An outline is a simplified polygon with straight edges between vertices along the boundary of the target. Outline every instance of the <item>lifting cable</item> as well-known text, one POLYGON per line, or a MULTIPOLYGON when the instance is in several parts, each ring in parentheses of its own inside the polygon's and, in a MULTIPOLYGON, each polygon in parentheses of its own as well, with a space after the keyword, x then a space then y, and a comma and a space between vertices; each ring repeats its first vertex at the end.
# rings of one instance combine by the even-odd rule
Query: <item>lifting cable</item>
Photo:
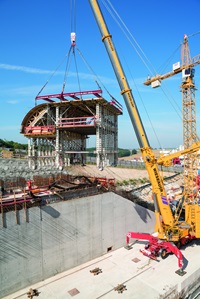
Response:
MULTIPOLYGON (((80 83, 79 74, 77 64, 75 52, 74 50, 73 52, 75 65, 77 78, 78 82, 79 91, 81 92, 81 88, 80 83)), ((80 95, 81 100, 82 99, 82 95, 80 95)))
POLYGON ((147 57, 142 49, 130 31, 115 9, 109 0, 107 0, 111 8, 107 5, 105 0, 102 0, 102 2, 112 17, 118 25, 126 37, 127 39, 135 50, 138 55, 144 64, 151 75, 153 74, 151 70, 145 61, 145 58, 148 63, 149 63, 154 70, 155 73, 156 71, 153 66, 149 59, 147 57), (144 58, 143 58, 139 52, 139 51, 143 54, 144 58), (134 43, 132 41, 133 39, 134 43), (134 44, 135 42, 135 46, 134 44))
MULTIPOLYGON (((71 0, 70 3, 70 12, 71 26, 70 24, 71 30, 71 48, 73 49, 72 53, 74 58, 74 62, 76 71, 76 74, 78 82, 78 87, 80 92, 81 92, 81 88, 79 76, 78 66, 76 56, 75 49, 79 51, 79 55, 80 53, 81 52, 77 49, 76 44, 76 0, 71 0)), ((67 72, 67 68, 66 68, 64 81, 63 86, 62 93, 64 93, 64 91, 66 83, 67 72)), ((82 95, 80 95, 81 100, 82 99, 82 95)), ((83 58, 82 54, 81 57, 83 58)))
MULTIPOLYGON (((109 0, 107 0, 111 8, 110 9, 104 0, 102 0, 102 1, 104 5, 111 15, 122 31, 123 32, 130 43, 135 50, 138 55, 141 59, 146 67, 149 71, 151 74, 151 71, 148 66, 147 64, 140 54, 136 47, 137 46, 148 62, 150 63, 150 62, 145 54, 142 50, 140 46, 137 42, 128 28, 112 5, 109 0), (130 36, 135 43, 137 45, 135 46, 133 43, 130 38, 130 36), (112 14, 112 9, 115 12, 113 13, 112 14), (122 26, 125 28, 124 30, 122 27, 122 26), (118 17, 119 21, 117 19, 118 17), (117 17, 114 16, 116 15, 117 17), (122 25, 119 24, 121 23, 122 25), (128 35, 129 33, 129 37, 128 35)), ((159 140, 152 123, 149 115, 146 108, 141 96, 135 83, 135 81, 131 75, 132 79, 133 81, 138 94, 148 118, 157 141, 159 145, 160 148, 161 146, 160 142, 159 140)), ((129 67, 128 68, 130 73, 130 75, 131 73, 129 67)), ((127 66, 128 66, 128 62, 127 64, 126 62, 127 66)))
MULTIPOLYGON (((56 68, 52 73, 46 82, 43 86, 38 93, 36 97, 38 97, 55 74, 64 62, 67 56, 67 61, 64 76, 63 84, 62 89, 62 93, 64 93, 66 84, 67 77, 69 69, 69 67, 71 63, 71 54, 73 55, 78 83, 79 90, 81 93, 81 87, 80 83, 78 67, 75 50, 77 50, 78 53, 82 59, 88 69, 92 75, 94 80, 96 83, 99 89, 102 89, 99 84, 98 81, 100 82, 102 86, 111 98, 112 99, 116 100, 109 92, 108 90, 97 75, 92 68, 87 62, 80 50, 77 48, 76 43, 76 0, 70 0, 70 18, 71 38, 71 45, 69 50, 62 60, 56 68)), ((82 96, 79 97, 82 99, 82 96)))
POLYGON ((74 50, 73 43, 70 47, 68 54, 69 54, 68 57, 68 59, 66 65, 64 77, 63 85, 62 89, 62 93, 64 93, 65 88, 66 84, 66 80, 70 64, 70 60, 69 57, 70 59, 70 54, 72 50, 73 48, 74 50))
MULTIPOLYGON (((130 43, 135 50, 138 55, 144 64, 151 75, 153 74, 153 73, 150 69, 145 61, 146 58, 146 60, 151 66, 154 71, 154 74, 155 74, 159 73, 157 72, 152 64, 145 54, 144 52, 132 34, 115 9, 111 3, 110 0, 107 0, 111 8, 110 9, 107 3, 106 5, 106 0, 101 0, 108 11, 112 17, 118 25, 130 43), (139 52, 140 51, 141 52, 145 59, 143 59, 139 52), (136 45, 133 44, 132 39, 136 45), (136 46, 138 47, 139 51, 136 48, 136 46), (117 20, 118 18, 119 20, 119 21, 117 20), (123 25, 124 29, 122 27, 123 25), (122 25, 119 24, 121 23, 122 25), (115 16, 116 14, 116 18, 115 16)), ((171 96, 172 98, 177 107, 176 109, 165 92, 164 93, 163 88, 161 88, 163 92, 176 112, 177 114, 181 119, 182 121, 182 116, 181 118, 180 114, 182 111, 182 110, 175 100, 172 94, 171 96), (177 112, 177 109, 179 110, 179 112, 177 112)), ((176 52, 180 49, 180 44, 175 50, 174 52, 167 61, 166 64, 170 62, 174 56, 176 52)), ((200 32, 198 32, 193 35, 199 34, 200 32)))
POLYGON ((67 72, 69 67, 70 61, 69 61, 71 50, 72 52, 73 46, 74 45, 71 45, 69 50, 67 54, 64 57, 56 68, 52 73, 46 82, 40 90, 37 95, 36 98, 39 96, 44 89, 51 79, 55 74, 64 62, 67 56, 68 59, 67 60, 65 72, 63 85, 62 89, 62 93, 63 93, 65 88, 66 82, 67 72))
POLYGON ((63 63, 67 56, 68 57, 69 56, 71 49, 70 47, 70 49, 66 55, 64 57, 57 67, 52 73, 49 78, 38 93, 37 96, 39 96, 50 80, 54 75, 63 63))
POLYGON ((98 81, 101 83, 101 84, 106 91, 113 100, 115 98, 110 94, 108 90, 103 83, 96 73, 94 71, 90 65, 88 63, 81 52, 79 48, 78 50, 77 46, 76 49, 81 57, 86 66, 90 72, 93 76, 93 78, 97 85, 100 90, 101 88, 98 82, 98 81), (97 78, 99 80, 97 81, 97 78))
POLYGON ((166 63, 165 61, 162 67, 160 67, 160 69, 159 73, 161 73, 161 74, 165 72, 166 67, 171 63, 172 63, 172 59, 173 59, 175 55, 178 51, 178 49, 180 53, 181 43, 174 51, 171 55, 166 61, 166 63))
POLYGON ((71 0, 70 3, 70 17, 71 23, 70 21, 71 25, 70 26, 71 32, 76 32, 76 0, 71 0))
MULTIPOLYGON (((71 0, 70 3, 70 7, 71 7, 70 11, 71 25, 71 41, 73 49, 72 54, 73 52, 75 66, 76 72, 78 83, 79 90, 81 93, 81 89, 79 75, 78 68, 77 64, 75 51, 76 39, 76 0, 71 0)), ((65 82, 64 83, 63 87, 63 91, 64 93, 65 82)), ((82 100, 82 96, 80 96, 81 98, 82 100)))
MULTIPOLYGON (((110 0, 101 0, 101 1, 111 16, 117 24, 127 39, 138 55, 143 63, 146 67, 150 74, 152 75, 153 73, 146 63, 148 63, 154 71, 154 73, 157 73, 155 69, 150 61, 147 57, 142 49, 128 28, 115 9, 111 3, 110 0)), ((181 114, 182 110, 178 104, 175 100, 172 94, 171 95, 171 96, 175 105, 170 100, 169 101, 169 96, 164 91, 162 87, 161 88, 163 92, 181 120, 182 120, 182 118, 181 114), (176 105, 177 109, 175 106, 176 105)), ((155 131, 148 115, 147 111, 143 102, 142 101, 143 107, 144 107, 152 127, 155 135, 155 131)), ((177 51, 180 47, 179 45, 178 47, 174 52, 172 56, 174 56, 177 51)), ((172 58, 171 56, 168 60, 169 60, 173 59, 172 58)), ((137 89, 137 91, 139 95, 139 91, 137 89)), ((195 33, 198 34, 199 32, 195 33)), ((141 95, 140 98, 141 100, 141 95)), ((157 135, 156 138, 157 140, 157 135)))
MULTIPOLYGON (((136 89, 141 102, 146 114, 150 124, 154 133, 156 139, 158 143, 160 148, 162 148, 161 144, 160 143, 159 139, 157 135, 152 122, 148 112, 145 105, 140 93, 135 82, 134 78, 133 78, 131 73, 129 68, 129 71, 131 75, 131 77, 133 81, 133 83, 136 89)), ((128 67, 128 64, 127 65, 128 67)))
MULTIPOLYGON (((74 45, 73 41, 68 52, 64 57, 56 68, 51 74, 47 81, 46 82, 43 86, 38 93, 36 97, 38 97, 44 89, 51 79, 55 74, 64 62, 66 58, 67 56, 68 58, 66 65, 64 77, 64 80, 62 90, 62 94, 64 91, 66 83, 66 79, 69 66, 70 62, 69 61, 70 53, 73 52, 74 52, 74 45)), ((76 0, 71 0, 70 10, 71 26, 71 32, 76 30, 76 0), (73 18, 72 16, 73 14, 73 18)), ((71 33, 71 39, 73 38, 71 33)))
MULTIPOLYGON (((77 47, 75 41, 76 35, 75 37, 76 27, 76 0, 71 0, 71 36, 71 40, 73 48, 73 52, 75 64, 76 72, 78 81, 79 91, 81 91, 78 68, 76 59, 75 50, 75 48, 78 52, 83 61, 93 76, 96 83, 99 89, 101 89, 101 88, 97 80, 98 79, 103 87, 112 99, 114 99, 114 98, 109 92, 98 77, 93 70, 89 65, 81 52, 77 47), (74 35, 74 42, 72 36, 72 35, 74 35)), ((81 98, 82 100, 82 95, 81 98)))

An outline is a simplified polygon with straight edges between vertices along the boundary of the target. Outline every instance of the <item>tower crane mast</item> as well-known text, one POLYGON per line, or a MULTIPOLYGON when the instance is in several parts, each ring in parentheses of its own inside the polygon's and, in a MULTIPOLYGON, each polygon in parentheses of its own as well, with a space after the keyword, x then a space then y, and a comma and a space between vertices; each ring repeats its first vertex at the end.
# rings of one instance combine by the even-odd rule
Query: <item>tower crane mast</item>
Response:
MULTIPOLYGON (((182 51, 181 55, 182 61, 182 66, 185 66, 185 76, 183 76, 181 88, 182 92, 183 127, 183 138, 184 148, 189 148, 192 143, 198 140, 196 128, 196 98, 195 93, 196 89, 194 81, 194 75, 195 71, 194 67, 187 68, 188 65, 192 64, 192 60, 191 58, 187 35, 184 35, 184 41, 182 47, 182 51)), ((196 182, 198 162, 197 161, 197 153, 185 155, 184 160, 184 193, 190 195, 190 200, 197 200, 198 191, 195 194, 193 190, 197 189, 196 188, 196 182)))

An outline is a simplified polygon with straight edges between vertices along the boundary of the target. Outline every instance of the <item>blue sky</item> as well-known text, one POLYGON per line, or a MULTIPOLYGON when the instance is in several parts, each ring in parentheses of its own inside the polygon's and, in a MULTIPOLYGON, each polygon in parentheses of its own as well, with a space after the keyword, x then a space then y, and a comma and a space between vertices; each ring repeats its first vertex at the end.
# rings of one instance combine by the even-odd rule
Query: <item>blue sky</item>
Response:
MULTIPOLYGON (((88 68, 76 49, 76 59, 79 76, 78 78, 73 58, 69 66, 65 90, 67 92, 79 90, 78 79, 82 90, 97 89, 96 80, 110 92, 124 107, 124 115, 119 117, 119 147, 128 148, 137 148, 138 144, 117 83, 97 26, 88 1, 84 0, 76 0, 76 14, 73 13, 72 0, 0 0, 0 39, 1 43, 0 52, 0 99, 1 107, 0 130, 0 138, 19 142, 27 143, 27 139, 20 135, 20 125, 25 115, 35 104, 35 97, 69 51, 70 45, 70 35, 71 31, 76 31, 76 46, 81 52, 89 68, 88 68), (98 78, 93 78, 95 73, 98 78), (90 71, 91 67, 94 73, 90 71)), ((200 31, 199 20, 200 0, 191 0, 190 4, 185 0, 152 1, 118 0, 110 0, 121 19, 130 31, 133 38, 130 43, 104 5, 107 1, 98 0, 104 14, 107 24, 134 95, 150 144, 153 148, 162 147, 177 147, 183 142, 182 131, 181 108, 182 104, 180 88, 181 82, 181 74, 163 81, 161 89, 154 89, 142 85, 148 74, 164 73, 172 70, 172 64, 180 60, 180 46, 184 34, 191 35, 200 31), (149 62, 144 64, 144 59, 149 62)), ((43 91, 43 94, 60 93, 62 89, 67 58, 49 82, 43 91)), ((188 38, 192 57, 200 53, 200 33, 188 38)), ((197 133, 199 134, 200 89, 196 92, 197 112, 197 133)), ((195 81, 197 89, 199 87, 200 77, 200 66, 196 66, 195 81)), ((103 96, 109 100, 108 93, 104 89, 103 96)), ((92 137, 88 142, 88 146, 94 146, 92 137)))

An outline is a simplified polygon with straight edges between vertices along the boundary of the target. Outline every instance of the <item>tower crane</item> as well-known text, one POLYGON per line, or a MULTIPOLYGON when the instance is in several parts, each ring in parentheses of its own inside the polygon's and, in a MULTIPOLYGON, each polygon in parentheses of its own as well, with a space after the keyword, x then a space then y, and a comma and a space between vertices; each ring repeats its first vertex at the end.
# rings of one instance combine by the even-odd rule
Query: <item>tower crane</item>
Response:
MULTIPOLYGON (((149 86, 151 85, 154 88, 161 86, 161 81, 182 72, 182 83, 180 87, 182 92, 182 110, 183 132, 183 143, 185 149, 190 147, 192 143, 196 142, 198 139, 196 129, 196 102, 195 93, 196 89, 194 79, 194 75, 195 71, 194 67, 200 63, 200 54, 191 58, 188 40, 188 36, 185 34, 181 49, 181 57, 182 65, 180 65, 180 62, 173 64, 173 70, 165 74, 161 75, 157 75, 150 78, 144 82, 144 85, 149 86)), ((197 201, 197 192, 195 192, 197 185, 197 168, 198 164, 197 161, 197 157, 198 153, 191 153, 184 156, 184 194, 187 199, 189 195, 190 200, 197 201)))

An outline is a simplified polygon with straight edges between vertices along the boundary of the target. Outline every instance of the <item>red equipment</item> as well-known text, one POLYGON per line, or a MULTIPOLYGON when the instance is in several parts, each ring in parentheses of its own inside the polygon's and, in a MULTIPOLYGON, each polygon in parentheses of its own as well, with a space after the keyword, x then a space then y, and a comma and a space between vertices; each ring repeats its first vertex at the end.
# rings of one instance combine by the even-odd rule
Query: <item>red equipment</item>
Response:
POLYGON ((179 272, 183 272, 182 268, 183 266, 183 257, 182 253, 175 244, 170 242, 164 241, 161 240, 156 237, 146 233, 129 232, 126 237, 126 241, 128 245, 130 240, 131 239, 138 239, 145 240, 149 241, 145 247, 145 249, 139 251, 144 255, 152 259, 157 260, 157 257, 160 255, 162 259, 164 259, 171 253, 175 254, 178 259, 179 272))

